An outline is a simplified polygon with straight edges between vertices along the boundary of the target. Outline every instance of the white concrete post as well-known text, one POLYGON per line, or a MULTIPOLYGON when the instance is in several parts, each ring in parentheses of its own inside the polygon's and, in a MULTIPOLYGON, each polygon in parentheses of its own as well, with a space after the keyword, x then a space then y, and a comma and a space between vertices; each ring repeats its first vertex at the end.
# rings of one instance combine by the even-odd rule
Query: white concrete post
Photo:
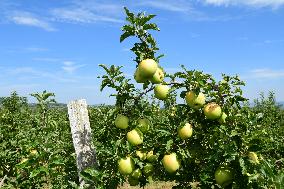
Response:
POLYGON ((85 169, 92 166, 96 165, 96 154, 95 149, 92 142, 92 138, 90 125, 88 113, 86 99, 82 99, 80 100, 71 101, 67 106, 68 106, 68 113, 69 117, 73 143, 75 150, 76 156, 76 160, 78 171, 79 176, 80 188, 84 188, 85 182, 80 176, 80 172, 85 169))

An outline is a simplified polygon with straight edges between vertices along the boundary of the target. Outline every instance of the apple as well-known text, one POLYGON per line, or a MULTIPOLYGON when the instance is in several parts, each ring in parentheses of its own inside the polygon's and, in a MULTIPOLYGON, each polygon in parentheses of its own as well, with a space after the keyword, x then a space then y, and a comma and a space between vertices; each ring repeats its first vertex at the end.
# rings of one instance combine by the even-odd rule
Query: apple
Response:
POLYGON ((131 173, 131 177, 137 180, 142 177, 142 171, 138 168, 136 169, 131 173))
POLYGON ((256 164, 259 164, 259 160, 257 154, 254 152, 250 152, 249 151, 248 156, 251 161, 252 162, 256 164))
POLYGON ((139 184, 139 180, 136 179, 130 176, 129 178, 128 176, 128 182, 130 186, 137 186, 139 184))
POLYGON ((143 133, 138 129, 134 129, 130 131, 127 134, 127 138, 128 142, 134 146, 138 145, 143 143, 143 133))
POLYGON ((192 125, 188 123, 187 123, 183 126, 178 128, 178 136, 182 139, 186 139, 191 137, 192 136, 193 128, 192 130, 192 125))
POLYGON ((147 132, 150 128, 150 124, 151 124, 149 120, 145 118, 141 118, 139 119, 138 120, 138 124, 137 128, 143 133, 147 132))
POLYGON ((149 163, 145 163, 147 164, 143 167, 143 172, 145 176, 149 176, 153 173, 154 169, 154 168, 153 164, 149 163))
POLYGON ((163 85, 159 84, 160 85, 156 85, 154 89, 154 93, 156 98, 160 99, 158 100, 163 100, 167 98, 169 91, 169 87, 167 85, 163 85))
POLYGON ((30 159, 26 158, 23 158, 20 163, 21 164, 22 164, 28 161, 30 159))
POLYGON ((180 167, 180 163, 177 158, 175 153, 170 153, 172 154, 166 155, 164 156, 162 160, 162 163, 167 172, 172 173, 176 172, 179 168, 180 167))
POLYGON ((213 102, 211 103, 210 103, 206 105, 205 105, 204 109, 204 113, 207 118, 213 120, 220 118, 222 114, 222 110, 220 106, 217 104, 213 102))
POLYGON ((205 96, 201 91, 197 96, 194 91, 190 91, 186 93, 186 97, 185 98, 186 102, 191 108, 198 109, 202 107, 205 103, 205 96))
POLYGON ((141 76, 145 79, 149 79, 152 78, 156 71, 157 71, 158 65, 153 59, 146 59, 142 61, 141 61, 138 66, 139 72, 141 76))
POLYGON ((123 158, 121 158, 118 162, 118 168, 119 172, 123 175, 128 175, 132 173, 135 167, 134 161, 133 161, 131 157, 127 156, 129 157, 123 158))
POLYGON ((157 84, 161 83, 164 79, 164 73, 162 69, 161 68, 157 68, 156 72, 155 73, 151 79, 150 80, 153 84, 157 84))
POLYGON ((30 155, 33 156, 37 155, 38 151, 37 153, 37 150, 34 149, 30 151, 30 155))
POLYGON ((152 163, 157 161, 158 160, 158 156, 156 155, 154 155, 153 151, 151 151, 147 153, 147 157, 146 157, 148 161, 152 163))
POLYGON ((121 114, 120 114, 116 117, 115 122, 115 124, 117 128, 124 129, 126 129, 128 126, 129 121, 128 117, 121 114))
POLYGON ((140 158, 141 161, 142 159, 142 161, 146 159, 147 156, 145 152, 144 154, 143 152, 138 150, 137 152, 136 150, 136 156, 140 158))
POLYGON ((221 124, 227 123, 226 122, 227 115, 224 111, 221 116, 218 121, 219 121, 220 125, 221 124))
POLYGON ((233 180, 233 171, 230 169, 224 166, 222 166, 218 168, 215 172, 215 177, 216 183, 222 187, 225 187, 231 184, 233 180))
POLYGON ((140 72, 139 68, 137 68, 134 75, 134 79, 135 79, 137 83, 143 83, 147 81, 147 79, 145 79, 145 78, 141 76, 141 72, 140 72))

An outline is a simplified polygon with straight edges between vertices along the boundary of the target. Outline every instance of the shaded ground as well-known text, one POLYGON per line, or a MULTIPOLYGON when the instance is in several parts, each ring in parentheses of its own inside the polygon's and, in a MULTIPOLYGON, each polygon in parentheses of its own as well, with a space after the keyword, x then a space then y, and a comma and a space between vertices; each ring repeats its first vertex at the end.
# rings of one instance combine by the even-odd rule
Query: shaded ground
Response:
MULTIPOLYGON (((169 182, 157 182, 153 183, 151 185, 147 185, 144 189, 171 189, 174 184, 169 182)), ((137 186, 135 187, 133 186, 129 186, 128 184, 124 184, 121 188, 120 186, 120 189, 141 189, 137 186)))

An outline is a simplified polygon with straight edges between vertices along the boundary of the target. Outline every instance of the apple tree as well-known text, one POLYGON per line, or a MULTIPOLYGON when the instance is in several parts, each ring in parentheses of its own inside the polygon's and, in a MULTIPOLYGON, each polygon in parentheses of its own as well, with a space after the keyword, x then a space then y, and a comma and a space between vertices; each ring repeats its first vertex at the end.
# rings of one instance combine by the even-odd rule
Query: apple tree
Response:
POLYGON ((101 132, 97 133, 94 139, 98 152, 99 168, 86 170, 85 177, 101 188, 115 188, 126 181, 131 185, 138 185, 142 187, 153 181, 172 181, 176 183, 175 188, 255 188, 268 185, 261 179, 260 156, 251 146, 256 145, 249 132, 251 125, 247 111, 243 107, 247 99, 243 97, 242 87, 246 84, 237 76, 222 74, 222 78, 219 82, 211 75, 195 69, 190 70, 181 64, 181 71, 170 74, 162 67, 163 63, 161 59, 164 55, 158 53, 159 47, 150 31, 159 31, 158 25, 149 22, 156 16, 151 14, 147 15, 143 12, 135 14, 125 8, 127 24, 122 27, 123 32, 120 38, 120 43, 131 37, 137 39, 131 50, 135 56, 133 60, 136 66, 131 79, 123 74, 122 66, 112 66, 100 65, 106 73, 100 77, 102 81, 101 90, 107 87, 115 91, 110 95, 116 98, 115 109, 104 110, 105 119, 94 124, 102 125, 101 132))

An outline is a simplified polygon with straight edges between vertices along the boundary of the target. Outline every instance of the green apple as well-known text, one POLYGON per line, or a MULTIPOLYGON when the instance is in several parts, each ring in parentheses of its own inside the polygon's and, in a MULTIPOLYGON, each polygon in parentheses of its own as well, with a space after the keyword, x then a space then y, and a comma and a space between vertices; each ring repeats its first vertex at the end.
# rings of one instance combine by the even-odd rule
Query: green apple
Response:
POLYGON ((231 184, 233 180, 233 171, 231 169, 224 166, 222 166, 218 168, 215 172, 215 177, 216 183, 222 187, 225 187, 231 184))
POLYGON ((138 180, 138 179, 142 177, 142 171, 138 168, 136 169, 132 172, 130 176, 133 178, 138 180))
POLYGON ((150 80, 153 84, 157 84, 161 83, 164 79, 164 73, 162 69, 161 68, 157 68, 156 72, 155 73, 151 79, 150 80))
POLYGON ((23 158, 20 163, 21 164, 22 164, 28 161, 30 159, 26 158, 23 158))
POLYGON ((259 160, 257 154, 254 152, 250 152, 249 151, 248 156, 251 162, 256 163, 254 164, 259 164, 259 160))
POLYGON ((123 175, 128 175, 132 173, 135 167, 134 161, 133 161, 131 157, 127 157, 125 158, 121 158, 118 162, 118 168, 119 172, 123 175))
POLYGON ((156 98, 160 99, 158 100, 163 100, 167 98, 169 91, 169 87, 167 85, 163 85, 159 84, 160 85, 156 85, 154 89, 154 93, 156 98))
POLYGON ((198 109, 202 107, 205 103, 205 96, 201 91, 197 96, 194 91, 190 91, 186 93, 186 97, 185 98, 186 102, 191 108, 198 109))
POLYGON ((134 129, 130 131, 127 134, 127 138, 128 142, 134 146, 138 145, 143 143, 143 133, 138 129, 134 129))
POLYGON ((219 121, 220 125, 221 124, 227 123, 226 122, 227 115, 224 111, 221 116, 218 121, 219 121))
POLYGON ((140 158, 141 161, 142 159, 142 161, 146 159, 147 156, 146 153, 145 153, 141 151, 137 150, 136 152, 136 156, 140 158))
POLYGON ((149 163, 145 163, 147 164, 143 167, 143 172, 145 176, 149 176, 153 173, 154 169, 154 168, 153 164, 149 163))
POLYGON ((141 61, 138 66, 139 71, 141 76, 145 79, 149 79, 152 78, 156 71, 158 67, 158 64, 152 59, 146 59, 142 61, 141 61))
POLYGON ((139 180, 134 178, 130 176, 129 178, 128 176, 128 182, 130 186, 137 186, 139 184, 139 180))
POLYGON ((137 128, 143 133, 147 132, 150 128, 150 124, 151 124, 149 120, 145 118, 141 118, 139 119, 138 120, 138 124, 137 128))
POLYGON ((206 105, 205 105, 204 109, 204 113, 207 118, 213 120, 220 118, 222 114, 222 110, 220 106, 217 104, 213 102, 211 103, 210 103, 206 105))
POLYGON ((129 121, 128 117, 121 114, 117 115, 117 116, 115 120, 115 123, 116 127, 122 129, 126 129, 128 126, 129 121))
POLYGON ((193 128, 192 130, 192 125, 188 123, 186 123, 186 124, 178 128, 178 136, 182 139, 186 139, 191 137, 192 136, 193 128))
POLYGON ((145 79, 142 75, 141 77, 141 73, 139 69, 140 68, 137 68, 134 75, 134 79, 135 79, 137 83, 143 83, 147 81, 147 79, 145 79))
POLYGON ((163 158, 162 163, 167 172, 172 173, 176 172, 179 168, 180 167, 180 163, 178 159, 177 158, 175 153, 171 153, 173 154, 165 155, 163 158))
POLYGON ((38 154, 37 150, 35 149, 34 149, 30 151, 30 155, 34 155, 38 154))
POLYGON ((157 161, 158 160, 158 156, 153 154, 155 153, 152 151, 151 151, 147 153, 147 157, 146 157, 148 161, 152 163, 157 161))

